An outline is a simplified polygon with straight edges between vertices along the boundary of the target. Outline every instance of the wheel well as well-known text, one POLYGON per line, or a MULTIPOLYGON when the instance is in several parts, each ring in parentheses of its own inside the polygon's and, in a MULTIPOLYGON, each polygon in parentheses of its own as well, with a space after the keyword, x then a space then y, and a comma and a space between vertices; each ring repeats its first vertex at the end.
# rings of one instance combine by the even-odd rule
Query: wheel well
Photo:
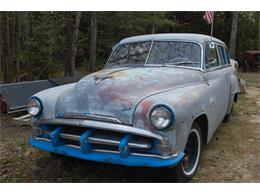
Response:
POLYGON ((204 114, 203 114, 199 116, 193 121, 195 122, 200 126, 202 139, 203 139, 203 143, 207 144, 205 143, 207 143, 208 131, 208 120, 206 115, 204 114))
POLYGON ((238 93, 236 93, 234 97, 234 102, 237 103, 238 101, 238 93))

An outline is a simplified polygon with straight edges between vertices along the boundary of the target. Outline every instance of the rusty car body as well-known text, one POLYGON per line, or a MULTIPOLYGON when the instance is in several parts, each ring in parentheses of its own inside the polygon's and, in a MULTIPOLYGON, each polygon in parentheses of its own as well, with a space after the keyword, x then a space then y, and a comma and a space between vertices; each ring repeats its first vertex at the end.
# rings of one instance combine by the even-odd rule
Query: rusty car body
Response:
POLYGON ((33 133, 29 141, 31 145, 42 150, 88 160, 132 166, 165 167, 173 167, 181 181, 187 181, 193 177, 197 169, 202 143, 209 143, 214 133, 222 121, 228 119, 232 109, 233 102, 237 100, 238 88, 238 82, 230 63, 228 52, 224 43, 216 38, 198 34, 154 34, 131 37, 124 39, 115 46, 105 66, 102 70, 86 76, 78 82, 45 90, 33 95, 28 105, 28 110, 33 116, 33 133))

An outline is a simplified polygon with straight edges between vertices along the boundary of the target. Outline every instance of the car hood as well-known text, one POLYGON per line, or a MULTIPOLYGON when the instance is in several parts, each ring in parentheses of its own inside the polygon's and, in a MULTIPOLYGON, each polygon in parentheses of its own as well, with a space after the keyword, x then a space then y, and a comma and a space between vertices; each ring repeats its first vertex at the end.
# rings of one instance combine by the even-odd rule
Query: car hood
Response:
POLYGON ((57 99, 55 113, 56 111, 56 116, 63 116, 69 113, 77 115, 96 116, 110 117, 118 120, 125 124, 132 125, 132 118, 136 107, 140 101, 149 96, 178 87, 182 87, 188 84, 196 83, 200 83, 204 80, 200 71, 181 68, 163 67, 146 67, 128 68, 123 68, 105 69, 89 75, 80 80, 75 86, 62 92, 57 99))

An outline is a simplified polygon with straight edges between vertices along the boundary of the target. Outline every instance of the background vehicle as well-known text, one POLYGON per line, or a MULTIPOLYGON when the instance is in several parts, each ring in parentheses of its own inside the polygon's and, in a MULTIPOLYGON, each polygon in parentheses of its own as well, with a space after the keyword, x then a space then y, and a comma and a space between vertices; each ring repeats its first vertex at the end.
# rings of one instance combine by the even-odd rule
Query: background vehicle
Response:
POLYGON ((260 65, 260 50, 248 50, 244 52, 243 59, 243 71, 246 72, 247 72, 250 67, 254 68, 258 68, 260 65))

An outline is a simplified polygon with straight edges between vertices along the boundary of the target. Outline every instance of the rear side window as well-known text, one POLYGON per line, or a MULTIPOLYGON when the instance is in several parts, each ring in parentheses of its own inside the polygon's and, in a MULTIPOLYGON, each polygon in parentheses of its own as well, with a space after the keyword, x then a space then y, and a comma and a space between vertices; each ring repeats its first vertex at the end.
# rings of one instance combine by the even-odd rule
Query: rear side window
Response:
POLYGON ((230 56, 228 51, 225 47, 224 49, 226 56, 226 64, 230 64, 230 56))
POLYGON ((220 65, 225 65, 226 63, 225 59, 225 55, 224 48, 220 46, 218 46, 218 50, 220 59, 220 65))
POLYGON ((215 67, 218 67, 220 63, 219 64, 218 57, 216 47, 216 45, 210 43, 206 45, 205 58, 205 64, 207 69, 215 67))
POLYGON ((221 46, 218 46, 218 50, 220 59, 220 65, 222 66, 230 64, 230 59, 229 54, 226 48, 221 46))

